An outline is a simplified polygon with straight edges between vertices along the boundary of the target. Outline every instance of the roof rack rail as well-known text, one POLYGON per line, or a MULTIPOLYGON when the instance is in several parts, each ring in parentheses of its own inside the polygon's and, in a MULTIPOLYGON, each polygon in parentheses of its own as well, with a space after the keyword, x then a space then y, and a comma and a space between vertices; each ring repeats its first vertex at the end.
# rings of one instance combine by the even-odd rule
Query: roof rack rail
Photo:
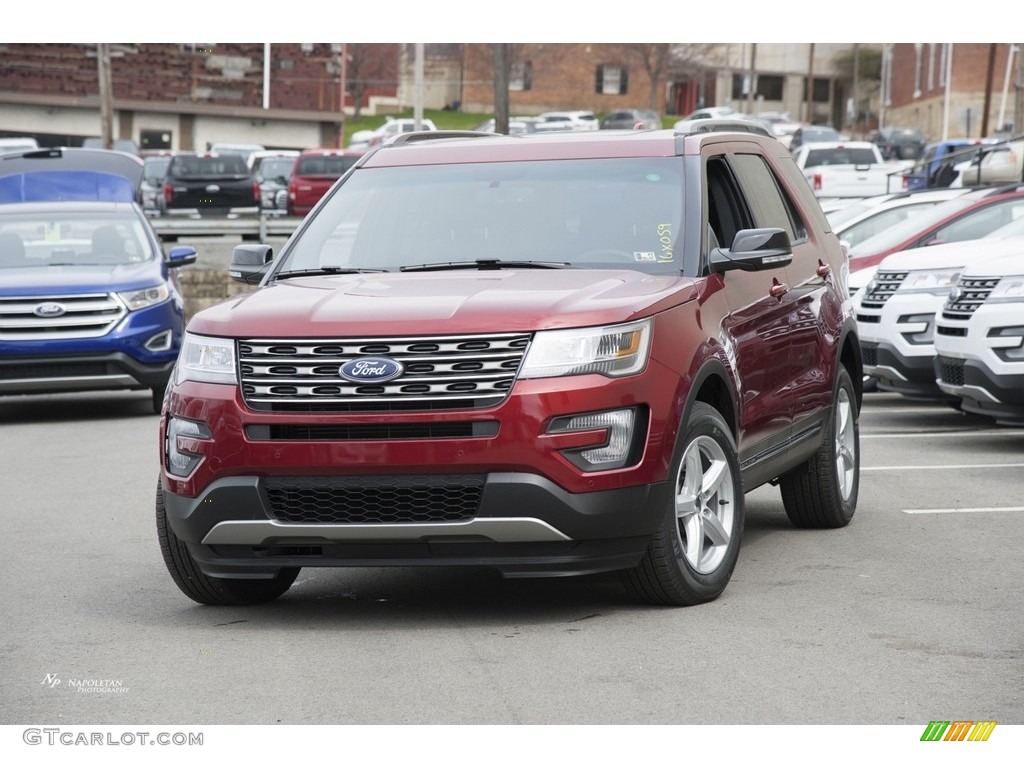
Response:
POLYGON ((705 118, 686 121, 678 125, 675 129, 676 135, 685 135, 699 133, 724 132, 742 132, 755 134, 771 138, 775 138, 773 134, 762 124, 754 120, 738 118, 705 118))
POLYGON ((489 132, 466 130, 425 130, 400 133, 382 146, 394 146, 438 139, 457 138, 470 138, 502 136, 503 134, 489 132))

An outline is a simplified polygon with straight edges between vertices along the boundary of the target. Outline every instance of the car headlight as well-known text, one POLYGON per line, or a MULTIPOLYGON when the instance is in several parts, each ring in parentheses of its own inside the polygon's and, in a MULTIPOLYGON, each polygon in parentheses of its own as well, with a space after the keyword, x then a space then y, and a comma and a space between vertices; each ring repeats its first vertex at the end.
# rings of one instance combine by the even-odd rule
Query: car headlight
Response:
POLYGON ((163 302, 169 298, 170 292, 166 282, 161 284, 149 287, 131 291, 127 291, 118 293, 119 298, 125 303, 129 310, 133 311, 163 302))
POLYGON ((988 296, 987 301, 1019 301, 1024 300, 1024 276, 1004 276, 988 296))
POLYGON ((542 378, 595 373, 611 377, 628 376, 643 370, 648 358, 652 323, 649 318, 642 321, 612 326, 536 332, 519 375, 523 378, 542 378))
POLYGON ((911 292, 932 294, 939 296, 947 295, 951 287, 956 284, 961 269, 945 269, 943 270, 922 270, 910 271, 898 287, 896 292, 903 293, 911 292))
POLYGON ((175 370, 175 383, 179 384, 185 380, 215 383, 237 384, 237 377, 235 347, 233 340, 202 336, 185 332, 175 370))

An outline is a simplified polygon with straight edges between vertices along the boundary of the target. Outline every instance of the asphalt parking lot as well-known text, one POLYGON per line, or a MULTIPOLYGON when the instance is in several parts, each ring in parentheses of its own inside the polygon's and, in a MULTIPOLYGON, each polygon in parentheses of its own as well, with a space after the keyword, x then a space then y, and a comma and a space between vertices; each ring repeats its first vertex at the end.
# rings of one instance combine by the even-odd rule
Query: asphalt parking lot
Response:
POLYGON ((156 419, 144 393, 38 396, 0 401, 5 576, 2 723, 414 724, 916 724, 938 719, 986 719, 1023 724, 1024 629, 1020 623, 1024 513, 1019 481, 1024 463, 1024 430, 1000 428, 942 405, 916 404, 892 395, 868 394, 861 420, 862 470, 858 513, 849 527, 835 531, 797 531, 788 524, 776 490, 768 485, 749 494, 745 537, 737 571, 720 600, 692 608, 655 608, 633 603, 612 575, 559 580, 507 581, 477 569, 306 569, 287 595, 269 605, 232 609, 196 606, 178 591, 163 568, 153 523, 153 495, 157 474, 156 419), (120 681, 117 692, 87 692, 46 680, 102 679, 120 681))

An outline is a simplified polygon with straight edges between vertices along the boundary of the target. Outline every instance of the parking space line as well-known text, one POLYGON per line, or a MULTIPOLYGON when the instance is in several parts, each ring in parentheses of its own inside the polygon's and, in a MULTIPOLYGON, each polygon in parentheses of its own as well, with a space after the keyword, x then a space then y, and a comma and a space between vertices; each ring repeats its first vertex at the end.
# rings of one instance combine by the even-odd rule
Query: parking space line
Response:
POLYGON ((901 433, 866 434, 861 431, 860 440, 871 439, 900 439, 907 438, 920 439, 924 437, 953 437, 982 436, 989 437, 994 435, 998 436, 1015 437, 1024 436, 1024 430, 1002 430, 998 428, 988 429, 969 429, 939 432, 933 432, 921 431, 901 433))
POLYGON ((1002 463, 1000 464, 967 464, 945 465, 895 465, 872 467, 860 467, 861 472, 878 471, 934 470, 949 470, 982 469, 995 468, 999 469, 1008 468, 1020 468, 1024 467, 1024 463, 1002 463))
POLYGON ((934 514, 957 513, 994 512, 1024 512, 1024 507, 979 507, 977 508, 947 508, 925 509, 907 509, 901 510, 907 514, 934 514))

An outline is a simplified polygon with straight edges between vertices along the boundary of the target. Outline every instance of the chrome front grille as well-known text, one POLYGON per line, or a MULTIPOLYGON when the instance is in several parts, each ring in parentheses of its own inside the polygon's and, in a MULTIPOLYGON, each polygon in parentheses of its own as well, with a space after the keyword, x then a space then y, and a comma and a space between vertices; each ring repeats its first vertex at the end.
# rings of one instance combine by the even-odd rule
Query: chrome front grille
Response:
POLYGON ((1001 277, 975 278, 965 278, 961 277, 951 294, 951 298, 945 303, 942 314, 943 318, 958 319, 969 318, 987 299, 1000 281, 1001 277))
POLYGON ((870 290, 866 290, 861 302, 864 307, 880 308, 898 289, 902 282, 907 276, 909 272, 905 271, 878 271, 869 286, 870 290))
POLYGON ((239 341, 238 352, 243 396, 247 404, 256 410, 379 411, 393 410, 486 408, 502 401, 510 391, 530 340, 530 334, 498 334, 433 337, 314 339, 248 339, 239 341), (354 383, 342 377, 339 369, 348 362, 371 356, 387 357, 403 365, 400 377, 378 383, 354 383))
POLYGON ((127 314, 127 308, 114 294, 104 293, 89 294, 0 297, 0 341, 24 341, 93 338, 104 336, 127 314))

